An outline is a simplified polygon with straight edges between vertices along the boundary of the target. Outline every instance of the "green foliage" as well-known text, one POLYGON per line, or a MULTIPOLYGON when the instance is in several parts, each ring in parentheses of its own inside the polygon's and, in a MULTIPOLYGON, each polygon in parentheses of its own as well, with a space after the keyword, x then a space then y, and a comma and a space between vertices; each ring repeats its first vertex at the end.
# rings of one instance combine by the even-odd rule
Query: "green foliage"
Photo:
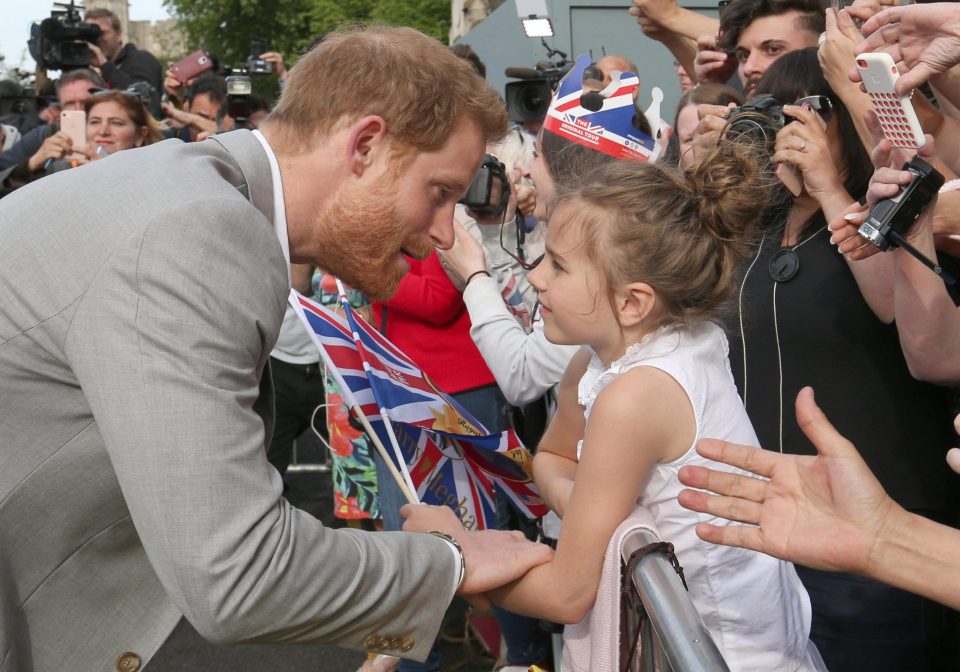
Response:
POLYGON ((317 36, 346 24, 378 22, 393 25, 411 26, 446 42, 449 28, 450 4, 444 0, 274 0, 270 3, 259 0, 164 0, 164 5, 184 30, 191 51, 200 45, 217 56, 222 63, 233 64, 241 62, 247 57, 251 38, 259 37, 269 39, 271 49, 283 53, 289 67, 306 50, 317 36))

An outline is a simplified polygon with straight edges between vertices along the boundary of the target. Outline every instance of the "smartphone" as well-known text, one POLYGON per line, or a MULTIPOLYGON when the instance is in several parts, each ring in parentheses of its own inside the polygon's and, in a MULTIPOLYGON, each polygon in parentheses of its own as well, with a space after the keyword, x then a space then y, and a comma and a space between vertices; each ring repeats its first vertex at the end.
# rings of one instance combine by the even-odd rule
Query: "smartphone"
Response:
MULTIPOLYGON (((86 133, 86 113, 82 110, 63 110, 60 116, 60 127, 71 139, 74 150, 78 150, 86 146, 87 142, 86 133)), ((65 158, 79 158, 83 156, 79 151, 74 151, 65 158)))
POLYGON ((199 49, 183 59, 170 65, 169 70, 178 81, 185 83, 206 71, 211 70, 214 66, 213 62, 203 49, 199 49))
POLYGON ((891 56, 885 52, 872 52, 858 55, 856 59, 856 66, 879 119, 884 135, 894 146, 917 149, 925 145, 925 136, 909 97, 896 94, 895 85, 900 75, 891 56))

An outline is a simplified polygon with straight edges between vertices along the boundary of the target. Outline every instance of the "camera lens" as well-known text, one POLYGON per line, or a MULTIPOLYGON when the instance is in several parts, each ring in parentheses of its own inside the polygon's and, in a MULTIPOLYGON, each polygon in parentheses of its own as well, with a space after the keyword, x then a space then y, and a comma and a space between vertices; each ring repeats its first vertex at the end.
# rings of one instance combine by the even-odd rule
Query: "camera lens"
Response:
POLYGON ((519 103, 524 112, 532 116, 539 116, 545 114, 549 103, 549 96, 542 86, 533 85, 523 90, 519 98, 519 103))

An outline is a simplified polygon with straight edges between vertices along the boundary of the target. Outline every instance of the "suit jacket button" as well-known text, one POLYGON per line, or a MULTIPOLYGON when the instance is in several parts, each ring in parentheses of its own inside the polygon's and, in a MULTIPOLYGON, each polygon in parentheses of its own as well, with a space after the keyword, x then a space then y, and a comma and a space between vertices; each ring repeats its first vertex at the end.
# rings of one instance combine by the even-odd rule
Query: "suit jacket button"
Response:
POLYGON ((401 640, 398 638, 391 638, 389 644, 389 648, 392 650, 400 650, 401 644, 401 640))
POLYGON ((399 646, 400 651, 405 653, 411 651, 415 644, 415 640, 412 636, 404 637, 399 646))
POLYGON ((380 637, 376 633, 372 633, 365 638, 362 643, 362 647, 367 650, 375 650, 380 648, 380 637))
POLYGON ((141 658, 136 653, 130 652, 125 652, 117 658, 116 667, 117 672, 138 672, 141 668, 141 658))

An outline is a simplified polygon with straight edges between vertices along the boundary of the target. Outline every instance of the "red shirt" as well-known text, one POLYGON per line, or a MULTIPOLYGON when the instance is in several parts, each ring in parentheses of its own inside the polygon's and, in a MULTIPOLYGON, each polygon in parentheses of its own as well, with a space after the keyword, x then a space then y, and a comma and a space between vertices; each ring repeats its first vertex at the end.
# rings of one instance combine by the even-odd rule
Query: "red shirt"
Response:
POLYGON ((384 302, 373 302, 372 307, 374 323, 382 333, 415 361, 437 384, 445 393, 452 394, 496 383, 494 378, 469 334, 470 319, 461 294, 454 286, 443 269, 437 256, 435 252, 422 261, 406 256, 411 270, 402 280, 395 296, 384 302))

